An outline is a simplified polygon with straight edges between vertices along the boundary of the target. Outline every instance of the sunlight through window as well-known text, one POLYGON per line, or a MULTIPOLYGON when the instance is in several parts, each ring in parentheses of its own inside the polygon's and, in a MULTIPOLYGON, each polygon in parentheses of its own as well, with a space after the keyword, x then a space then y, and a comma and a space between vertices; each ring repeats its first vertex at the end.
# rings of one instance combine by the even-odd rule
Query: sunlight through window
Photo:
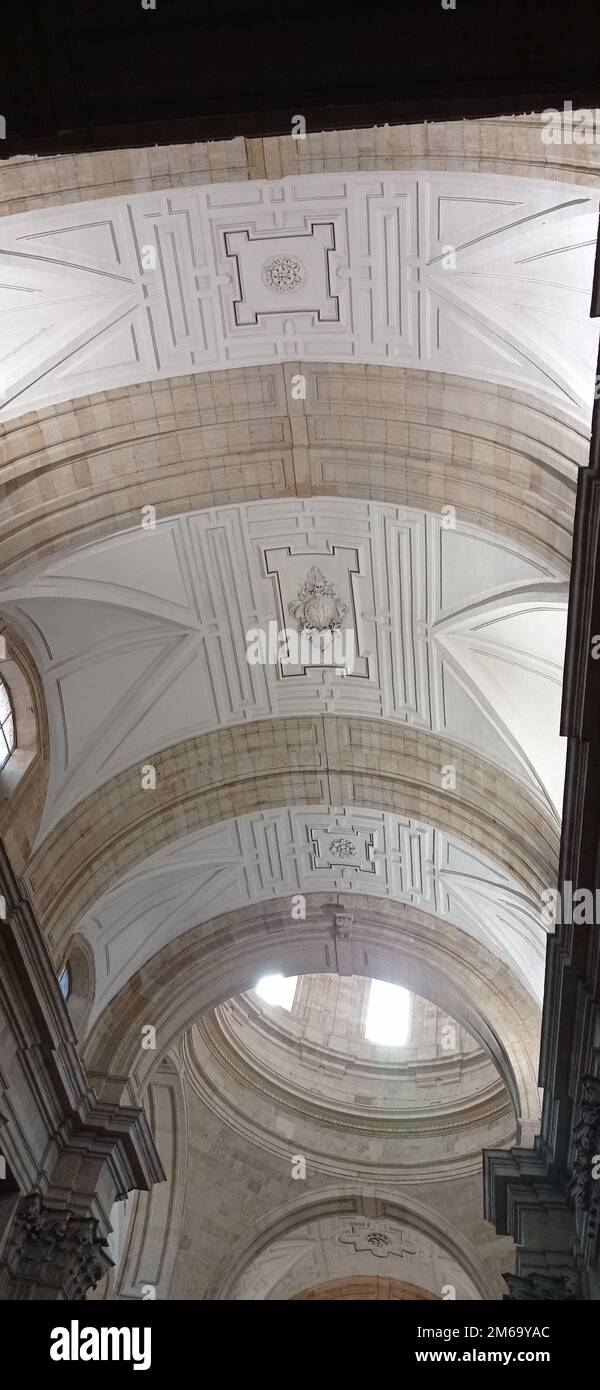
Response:
POLYGON ((8 691, 3 681, 0 681, 0 769, 4 766, 14 749, 15 744, 14 729, 14 719, 12 707, 8 691))
POLYGON ((402 987, 383 981, 373 980, 371 984, 365 1031, 366 1041, 388 1046, 403 1046, 408 1040, 410 1014, 410 993, 402 987))
POLYGON ((297 977, 287 977, 277 974, 261 978, 256 986, 255 991, 258 996, 270 1005, 279 1006, 289 1011, 292 1007, 296 989, 297 977))

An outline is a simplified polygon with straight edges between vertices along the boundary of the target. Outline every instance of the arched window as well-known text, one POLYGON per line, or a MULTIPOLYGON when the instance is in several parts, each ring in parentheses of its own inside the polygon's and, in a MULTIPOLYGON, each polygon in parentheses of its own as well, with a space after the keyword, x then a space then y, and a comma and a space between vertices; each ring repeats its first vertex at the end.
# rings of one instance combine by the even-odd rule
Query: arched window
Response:
POLYGON ((59 988, 66 1003, 67 1002, 71 993, 71 976, 69 967, 67 963, 60 973, 58 977, 59 988))
POLYGON ((15 748, 15 723, 12 703, 8 689, 4 681, 0 678, 0 769, 5 765, 15 748))
POLYGON ((297 977, 285 977, 278 974, 260 978, 255 988, 255 993, 263 1000, 273 1006, 278 1006, 288 1011, 292 1011, 297 985, 297 977))
POLYGON ((392 983, 374 979, 371 983, 365 1031, 366 1040, 380 1045, 397 1047, 407 1045, 410 1028, 410 993, 404 988, 392 983))

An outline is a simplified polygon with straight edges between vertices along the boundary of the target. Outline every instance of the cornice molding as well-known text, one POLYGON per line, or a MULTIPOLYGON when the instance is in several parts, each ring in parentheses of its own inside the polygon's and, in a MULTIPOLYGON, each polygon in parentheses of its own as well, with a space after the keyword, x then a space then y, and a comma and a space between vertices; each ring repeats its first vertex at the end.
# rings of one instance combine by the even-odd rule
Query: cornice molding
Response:
POLYGON ((291 1084, 278 1085, 275 1077, 259 1070, 220 1030, 214 1014, 206 1016, 183 1038, 182 1051, 187 1077, 201 1101, 225 1123, 260 1148, 288 1159, 292 1150, 302 1152, 313 1170, 365 1181, 412 1183, 450 1181, 479 1173, 482 1136, 493 1126, 504 1128, 503 1142, 512 1143, 515 1133, 514 1110, 500 1078, 482 1094, 411 1112, 390 1108, 390 1113, 367 1114, 340 1102, 337 1107, 320 1098, 299 1094, 291 1084), (363 1147, 366 1140, 377 1140, 389 1146, 389 1155, 375 1160, 364 1157, 363 1147), (272 1115, 284 1116, 293 1129, 293 1139, 276 1133, 272 1115), (443 1165, 435 1146, 452 1140, 458 1143, 459 1154, 444 1151, 443 1165), (419 1157, 414 1157, 415 1145, 423 1150, 419 1157), (410 1150, 410 1160, 406 1156, 406 1145, 410 1150), (338 1148, 343 1140, 343 1155, 338 1148))

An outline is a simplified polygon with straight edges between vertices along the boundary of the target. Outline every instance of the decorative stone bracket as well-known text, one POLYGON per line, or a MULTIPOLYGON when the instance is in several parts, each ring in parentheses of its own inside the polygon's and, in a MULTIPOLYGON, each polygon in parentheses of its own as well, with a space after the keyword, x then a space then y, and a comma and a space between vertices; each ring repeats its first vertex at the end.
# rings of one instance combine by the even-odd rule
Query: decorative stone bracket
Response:
POLYGON ((353 962, 352 937, 353 915, 345 910, 336 911, 334 919, 335 923, 335 948, 336 970, 340 976, 352 976, 354 967, 353 962))

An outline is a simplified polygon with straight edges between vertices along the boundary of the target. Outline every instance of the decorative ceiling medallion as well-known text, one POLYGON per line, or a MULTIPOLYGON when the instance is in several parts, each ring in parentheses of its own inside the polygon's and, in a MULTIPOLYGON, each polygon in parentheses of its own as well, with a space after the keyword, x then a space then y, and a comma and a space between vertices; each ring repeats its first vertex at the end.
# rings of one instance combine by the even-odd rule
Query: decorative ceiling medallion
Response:
POLYGON ((288 605, 288 611, 296 619, 300 631, 315 631, 319 632, 339 630, 342 621, 349 607, 340 600, 333 584, 329 582, 323 572, 317 566, 312 566, 303 583, 299 586, 297 599, 288 605))
POLYGON ((349 839, 339 838, 331 841, 329 845, 329 852, 334 858, 339 859, 356 856, 357 852, 357 844, 349 839))
POLYGON ((417 1255, 421 1253, 410 1240, 405 1239, 404 1233, 389 1227, 385 1230, 371 1228, 352 1224, 349 1230, 338 1236, 338 1244, 351 1244, 357 1253, 369 1250, 372 1255, 381 1258, 393 1254, 402 1258, 406 1255, 417 1255))
POLYGON ((263 265, 261 275, 264 284, 270 289, 280 293, 293 293, 302 287, 306 278, 306 269, 302 261, 291 255, 277 255, 268 259, 263 265))

